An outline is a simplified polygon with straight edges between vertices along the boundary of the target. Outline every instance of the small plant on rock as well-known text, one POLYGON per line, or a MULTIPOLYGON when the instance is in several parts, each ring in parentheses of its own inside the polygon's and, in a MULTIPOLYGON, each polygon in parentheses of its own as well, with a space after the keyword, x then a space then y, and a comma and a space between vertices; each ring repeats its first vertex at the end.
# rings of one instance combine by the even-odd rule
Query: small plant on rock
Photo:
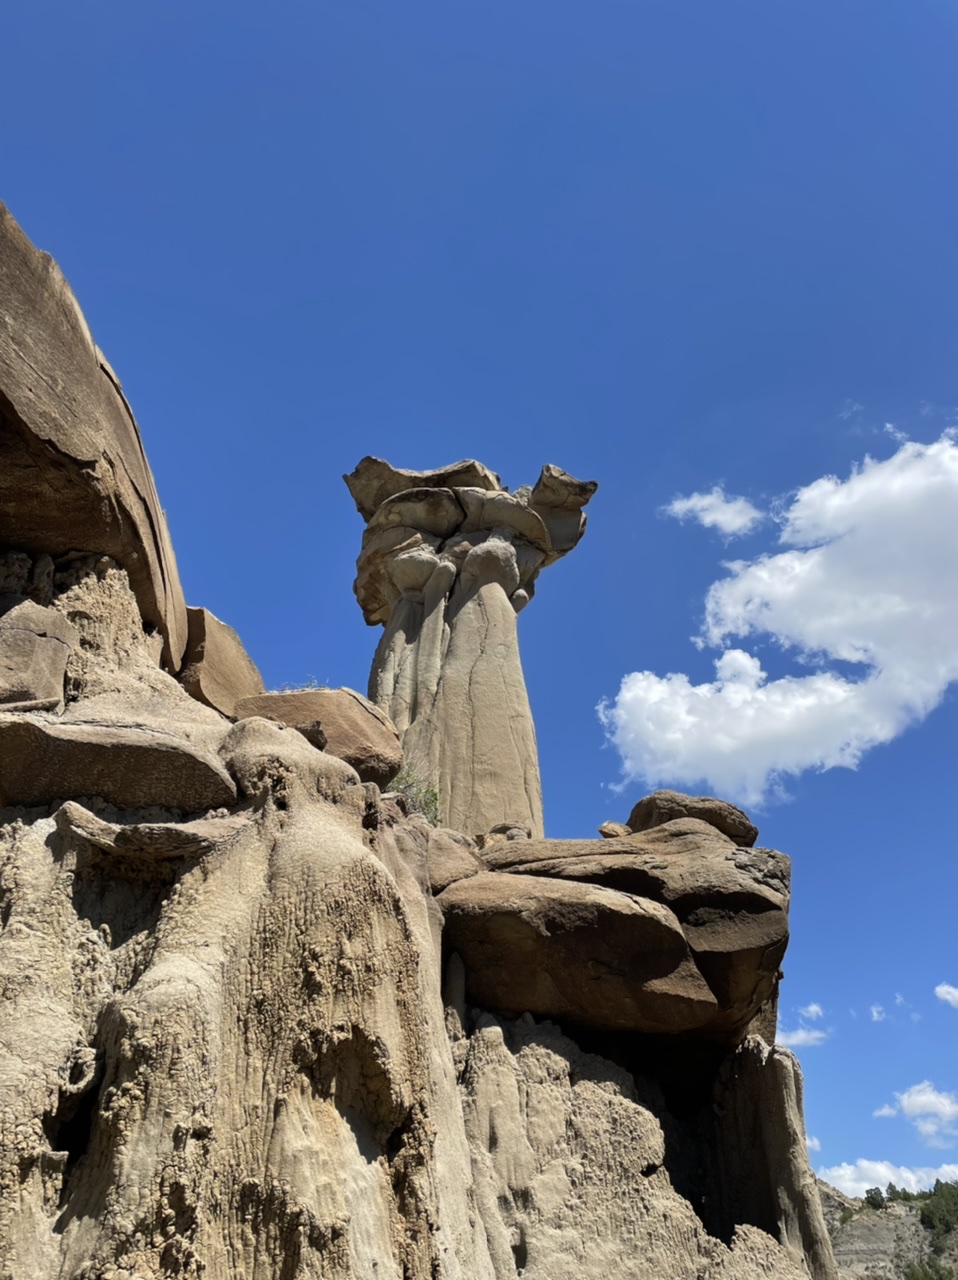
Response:
POLYGON ((405 763, 390 785, 390 790, 398 792, 404 796, 409 812, 421 814, 432 826, 440 826, 439 792, 436 786, 423 780, 411 765, 405 763))

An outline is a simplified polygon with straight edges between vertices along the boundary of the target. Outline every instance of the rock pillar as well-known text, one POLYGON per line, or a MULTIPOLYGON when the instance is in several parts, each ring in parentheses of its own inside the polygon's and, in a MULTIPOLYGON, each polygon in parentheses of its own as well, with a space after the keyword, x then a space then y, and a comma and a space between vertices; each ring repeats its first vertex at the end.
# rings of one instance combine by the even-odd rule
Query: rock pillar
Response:
POLYGON ((535 486, 507 493, 496 475, 474 460, 423 473, 396 469, 380 459, 366 457, 345 480, 367 525, 359 558, 355 591, 368 624, 385 626, 373 662, 368 695, 392 719, 401 733, 406 763, 421 781, 436 786, 442 823, 466 832, 483 833, 502 821, 530 827, 533 836, 543 834, 541 789, 534 729, 519 656, 516 617, 532 596, 537 573, 576 546, 585 528, 584 508, 597 484, 579 481, 554 466, 545 466, 535 486))

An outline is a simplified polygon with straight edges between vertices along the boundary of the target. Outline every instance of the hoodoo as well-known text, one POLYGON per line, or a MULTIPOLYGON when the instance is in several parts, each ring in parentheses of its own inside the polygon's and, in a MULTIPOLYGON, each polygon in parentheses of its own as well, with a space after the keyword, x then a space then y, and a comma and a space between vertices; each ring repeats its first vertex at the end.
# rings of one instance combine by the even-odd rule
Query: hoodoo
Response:
POLYGON ((400 470, 377 458, 365 457, 345 480, 366 524, 354 588, 367 623, 385 626, 373 663, 368 696, 392 718, 401 735, 407 764, 421 779, 437 788, 443 820, 465 832, 483 833, 506 821, 543 835, 541 786, 534 728, 519 655, 516 615, 530 602, 539 572, 575 547, 586 528, 583 510, 598 485, 579 481, 554 466, 545 466, 535 486, 507 493, 496 474, 472 459, 431 471, 400 470))
POLYGON ((534 733, 520 667, 514 622, 541 569, 576 546, 594 487, 547 466, 534 488, 510 494, 477 462, 412 473, 366 458, 348 480, 367 525, 356 588, 368 621, 386 626, 374 663, 370 701, 346 688, 268 694, 235 632, 204 609, 185 610, 164 520, 133 419, 62 275, 3 211, 0 217, 0 1158, 0 1280, 662 1280, 835 1280, 836 1270, 804 1141, 800 1071, 790 1051, 774 1046, 775 1000, 788 934, 790 859, 761 845, 747 815, 716 799, 657 792, 594 840, 544 838, 534 733), (402 756, 438 786, 442 826, 415 812, 392 784, 402 756))

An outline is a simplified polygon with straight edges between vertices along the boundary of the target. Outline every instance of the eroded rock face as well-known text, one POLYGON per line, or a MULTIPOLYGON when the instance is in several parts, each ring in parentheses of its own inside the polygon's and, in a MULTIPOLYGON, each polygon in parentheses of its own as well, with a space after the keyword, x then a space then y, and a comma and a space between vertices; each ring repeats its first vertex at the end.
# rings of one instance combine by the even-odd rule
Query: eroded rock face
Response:
POLYGON ((468 986, 476 1004, 513 1013, 525 1011, 606 1028, 689 1032, 737 1044, 755 1017, 774 998, 788 937, 789 859, 776 851, 739 848, 707 822, 684 817, 640 834, 594 840, 528 840, 485 846, 479 855, 492 874, 455 885, 438 899, 447 917, 446 942, 464 957, 468 986), (632 916, 640 909, 664 913, 676 938, 675 969, 669 981, 673 1002, 653 1015, 647 992, 658 989, 669 948, 663 943, 644 946, 632 916), (619 909, 586 925, 585 907, 591 885, 613 892, 619 909), (581 894, 583 916, 578 922, 569 914, 569 894, 581 894), (514 885, 519 877, 535 885, 535 893, 514 885), (557 919, 569 935, 556 944, 557 919))
POLYGON ((692 959, 678 918, 662 904, 605 888, 573 881, 486 873, 458 881, 440 895, 446 946, 463 958, 468 996, 475 1004, 515 1014, 523 1012, 608 1029, 672 1034, 701 1027, 716 1018, 717 1002, 692 959))
POLYGON ((80 551, 108 554, 126 569, 144 619, 161 634, 164 661, 170 671, 179 669, 187 637, 186 611, 167 527, 135 422, 115 375, 94 341, 79 306, 55 261, 32 245, 5 207, 0 203, 0 547, 53 556, 80 551))
POLYGON ((56 710, 62 707, 67 660, 79 637, 72 625, 57 611, 18 596, 0 598, 0 711, 56 710))
POLYGON ((188 639, 179 679, 184 688, 196 699, 228 716, 235 716, 238 701, 266 692, 262 676, 243 646, 236 632, 204 608, 188 608, 188 639))
POLYGON ((396 469, 381 459, 366 457, 345 480, 367 525, 358 562, 355 589, 367 623, 386 628, 373 661, 369 690, 371 699, 389 715, 401 734, 406 764, 423 782, 437 787, 443 822, 474 835, 505 821, 529 826, 536 835, 543 832, 541 792, 534 730, 519 657, 515 615, 530 601, 539 571, 575 547, 585 528, 583 509, 596 489, 594 482, 580 482, 554 466, 545 466, 535 486, 507 493, 496 475, 476 461, 464 461, 427 473, 396 469))
POLYGON ((403 755, 398 731, 385 714, 370 701, 352 689, 340 688, 267 693, 240 700, 235 707, 237 716, 260 716, 275 719, 300 729, 315 745, 319 744, 319 733, 325 740, 323 749, 345 761, 356 769, 362 781, 386 787, 402 767, 403 755))
MULTIPOLYGON (((0 674, 0 872, 0 1280, 608 1280, 835 1279, 820 1232, 801 1134, 801 1092, 793 1060, 751 1038, 733 1048, 731 1022, 712 1036, 716 1018, 744 1018, 755 957, 784 914, 788 870, 779 854, 740 848, 709 823, 686 817, 638 835, 585 842, 545 842, 512 792, 468 834, 431 824, 362 775, 399 766, 397 733, 350 756, 327 709, 235 703, 236 724, 223 714, 238 686, 235 645, 206 624, 196 700, 171 675, 182 630, 149 474, 91 376, 90 358, 114 387, 56 268, 3 225, 14 246, 12 303, 0 296, 5 348, 50 376, 34 396, 23 368, 0 364, 2 441, 15 472, 0 471, 0 501, 25 515, 23 542, 0 546, 0 593, 16 626, 0 627, 0 674), (584 1045, 528 1013, 559 1009, 584 1045), (522 1014, 513 1022, 468 1005, 484 999, 522 1014)), ((355 494, 369 526, 369 607, 414 605, 424 569, 452 576, 438 613, 421 612, 421 636, 454 640, 457 611, 520 607, 537 567, 574 546, 591 488, 547 467, 535 490, 509 496, 479 463, 414 474, 370 463, 355 494), (418 520, 410 560, 389 557, 418 520)), ((430 642, 403 655, 393 632, 396 706, 404 706, 410 655, 429 669, 430 642)), ((384 714, 342 689, 367 718, 383 728, 384 714)), ((490 720, 468 740, 484 744, 503 728, 490 720)), ((498 657, 513 660, 514 632, 498 657)))

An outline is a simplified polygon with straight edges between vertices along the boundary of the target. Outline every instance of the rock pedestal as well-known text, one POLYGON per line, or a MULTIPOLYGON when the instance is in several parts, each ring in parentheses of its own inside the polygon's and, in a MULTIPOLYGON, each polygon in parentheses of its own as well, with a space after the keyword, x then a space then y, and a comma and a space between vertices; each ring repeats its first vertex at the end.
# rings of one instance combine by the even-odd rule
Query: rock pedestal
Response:
POLYGON ((534 729, 519 656, 516 615, 530 600, 539 571, 575 547, 586 526, 582 509, 595 491, 596 483, 579 481, 553 466, 545 466, 535 486, 507 493, 496 475, 478 462, 466 460, 438 470, 419 472, 395 469, 381 459, 366 457, 345 480, 367 524, 354 589, 368 624, 386 628, 372 663, 370 698, 388 714, 400 731, 407 768, 438 791, 442 821, 465 832, 482 833, 507 820, 543 835, 541 789, 534 729))

